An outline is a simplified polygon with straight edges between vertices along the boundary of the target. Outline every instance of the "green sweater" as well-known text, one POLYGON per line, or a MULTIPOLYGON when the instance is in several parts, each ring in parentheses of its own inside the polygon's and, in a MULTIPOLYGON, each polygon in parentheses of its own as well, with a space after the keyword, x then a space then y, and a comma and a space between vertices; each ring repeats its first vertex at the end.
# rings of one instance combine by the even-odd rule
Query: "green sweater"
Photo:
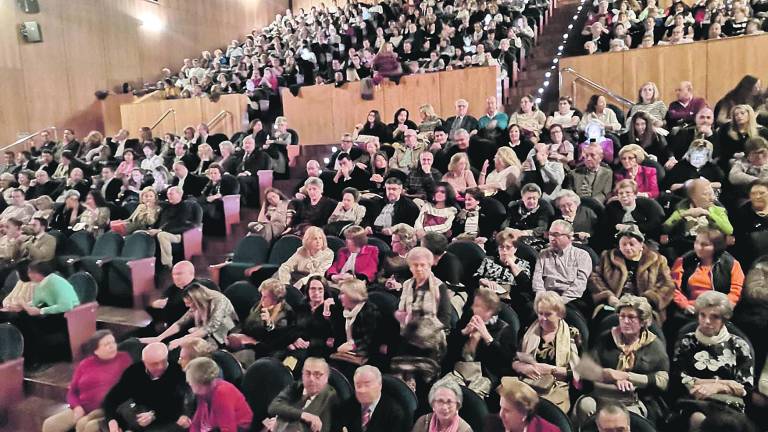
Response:
POLYGON ((80 304, 78 297, 72 285, 64 278, 56 274, 50 274, 41 281, 34 291, 32 302, 32 306, 41 307, 41 314, 52 314, 63 313, 71 310, 80 304))
MULTIPOLYGON (((725 208, 715 205, 709 206, 707 218, 710 224, 713 225, 727 235, 733 234, 733 228, 729 220, 727 212, 725 208)), ((684 229, 686 234, 691 231, 695 225, 695 221, 692 219, 686 219, 682 216, 682 212, 687 211, 690 207, 686 208, 680 208, 674 211, 670 217, 663 223, 663 229, 667 232, 671 231, 681 222, 685 222, 685 226, 684 229)))

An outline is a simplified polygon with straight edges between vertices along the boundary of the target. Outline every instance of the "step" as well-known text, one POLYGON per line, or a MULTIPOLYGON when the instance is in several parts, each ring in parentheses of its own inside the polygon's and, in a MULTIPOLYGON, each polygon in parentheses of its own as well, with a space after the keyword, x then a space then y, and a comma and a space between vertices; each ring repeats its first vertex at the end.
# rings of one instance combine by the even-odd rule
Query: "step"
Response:
POLYGON ((35 396, 31 396, 20 402, 10 409, 8 415, 7 419, 4 424, 0 424, 0 432, 33 432, 40 431, 44 420, 48 417, 65 408, 66 404, 61 400, 57 400, 35 396))
POLYGON ((151 323, 151 316, 144 310, 101 305, 98 309, 97 314, 97 324, 98 328, 111 330, 118 340, 122 340, 125 335, 138 329, 145 327, 151 323))
POLYGON ((33 374, 26 372, 24 381, 26 396, 35 396, 41 398, 64 402, 66 398, 67 389, 75 369, 75 364, 68 362, 61 362, 53 364, 41 371, 33 374))

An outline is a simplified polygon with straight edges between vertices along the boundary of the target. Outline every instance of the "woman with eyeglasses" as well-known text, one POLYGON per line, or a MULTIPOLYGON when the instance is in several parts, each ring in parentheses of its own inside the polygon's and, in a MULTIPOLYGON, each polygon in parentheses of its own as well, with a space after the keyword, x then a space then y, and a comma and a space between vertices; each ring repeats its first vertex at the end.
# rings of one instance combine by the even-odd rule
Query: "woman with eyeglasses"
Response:
POLYGON ((463 395, 461 387, 453 381, 445 380, 440 380, 433 385, 429 392, 428 399, 432 412, 424 415, 417 419, 411 432, 434 432, 438 431, 455 432, 472 432, 471 426, 463 419, 458 414, 463 402, 463 395))

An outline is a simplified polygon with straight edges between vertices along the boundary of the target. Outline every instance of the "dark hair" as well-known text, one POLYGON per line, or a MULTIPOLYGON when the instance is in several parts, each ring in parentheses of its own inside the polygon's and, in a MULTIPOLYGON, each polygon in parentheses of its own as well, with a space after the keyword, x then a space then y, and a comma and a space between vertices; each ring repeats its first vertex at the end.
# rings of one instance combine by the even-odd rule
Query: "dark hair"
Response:
POLYGON ((52 265, 48 262, 44 261, 35 261, 30 263, 28 268, 28 272, 35 272, 40 274, 44 276, 48 276, 54 272, 52 265))
MULTIPOLYGON (((456 203, 456 193, 454 188, 449 183, 445 182, 438 182, 435 186, 435 191, 442 186, 445 190, 445 207, 453 207, 456 203)), ((434 198, 434 192, 430 197, 428 197, 429 201, 434 204, 435 203, 434 198)))
POLYGON ((586 113, 594 113, 599 99, 602 95, 598 94, 593 94, 590 98, 587 105, 586 109, 586 113))
POLYGON ((635 143, 636 139, 638 141, 640 146, 645 149, 649 147, 655 135, 655 132, 653 128, 653 122, 649 114, 643 111, 638 111, 632 116, 628 133, 630 139, 630 143, 635 143), (638 119, 643 119, 646 123, 646 128, 642 136, 637 136, 635 130, 635 121, 638 119))
POLYGON ((135 159, 136 155, 135 152, 131 149, 126 149, 123 151, 123 155, 127 154, 125 153, 130 153, 135 159))
POLYGON ((441 255, 446 252, 447 248, 449 244, 448 240, 445 235, 435 232, 428 232, 422 237, 421 242, 421 246, 427 249, 431 252, 436 256, 441 255))
POLYGON ((751 183, 750 184, 749 189, 751 192, 751 189, 757 186, 760 186, 768 188, 768 180, 760 178, 759 178, 751 183))
POLYGON ((737 432, 751 432, 755 431, 755 427, 748 417, 742 413, 731 410, 715 410, 707 415, 705 420, 701 423, 700 432, 718 432, 722 431, 737 432))
POLYGON ((345 159, 351 160, 350 154, 345 152, 341 152, 337 157, 337 162, 342 160, 345 159))
POLYGON ((725 234, 720 230, 716 228, 710 227, 704 227, 696 230, 696 235, 705 235, 713 245, 715 256, 726 250, 727 246, 727 239, 725 234))
POLYGON ((332 294, 329 288, 328 283, 324 276, 319 274, 315 274, 308 277, 304 285, 302 285, 301 290, 307 300, 308 298, 308 290, 311 282, 316 281, 320 281, 324 288, 324 298, 328 298, 332 296, 332 294))
POLYGON ((6 220, 6 223, 11 224, 17 227, 17 228, 21 228, 23 224, 24 223, 20 220, 16 218, 10 218, 6 220))
MULTIPOLYGON (((370 113, 369 114, 373 113, 374 115, 374 124, 378 124, 382 123, 381 118, 380 112, 377 110, 372 110, 368 112, 370 113)), ((367 123, 367 119, 366 117, 366 121, 367 123)))
POLYGON ((352 195, 355 202, 359 201, 360 193, 356 188, 352 187, 346 187, 342 192, 341 197, 348 193, 352 195))
POLYGON ((403 183, 401 179, 395 176, 391 176, 393 177, 389 177, 385 182, 385 185, 390 185, 394 184, 398 185, 403 186, 403 183))
POLYGON ((35 220, 39 222, 44 229, 48 227, 48 221, 46 218, 40 217, 34 217, 33 220, 35 220))
POLYGON ((468 195, 472 196, 475 200, 480 201, 483 197, 484 199, 484 194, 482 190, 481 190, 477 187, 473 187, 471 188, 467 188, 465 191, 465 196, 468 195))
POLYGON ((758 78, 751 75, 745 75, 739 82, 736 87, 727 93, 724 99, 729 100, 735 105, 746 104, 752 105, 755 101, 752 92, 756 84, 759 80, 758 78))
POLYGON ((83 356, 88 356, 94 354, 94 353, 98 347, 101 340, 108 336, 114 336, 111 330, 105 329, 97 330, 81 347, 82 352, 83 356))
POLYGON ((52 151, 48 149, 45 149, 41 151, 41 154, 47 154, 53 156, 53 152, 52 151))
MULTIPOLYGON (((70 160, 74 158, 74 155, 72 151, 70 150, 64 150, 61 154, 61 158, 66 158, 70 160)), ((49 150, 44 150, 43 153, 47 153, 52 154, 49 150)))
POLYGON ((95 189, 88 192, 88 195, 91 195, 97 207, 101 208, 103 207, 107 207, 108 205, 100 190, 96 189, 95 189))
POLYGON ((404 111, 406 114, 406 121, 410 120, 409 119, 409 111, 405 108, 400 107, 396 112, 395 112, 393 120, 393 122, 396 126, 398 123, 398 118, 400 113, 404 111))
POLYGON ((28 160, 30 160, 32 156, 31 152, 26 150, 19 152, 28 160))

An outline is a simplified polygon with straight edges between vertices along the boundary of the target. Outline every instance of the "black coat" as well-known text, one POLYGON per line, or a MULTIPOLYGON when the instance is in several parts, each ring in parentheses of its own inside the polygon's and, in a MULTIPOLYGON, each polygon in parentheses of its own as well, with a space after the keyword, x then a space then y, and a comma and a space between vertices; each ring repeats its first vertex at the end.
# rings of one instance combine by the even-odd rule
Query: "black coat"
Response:
POLYGON ((192 201, 183 201, 177 204, 166 203, 160 212, 158 219, 153 227, 172 234, 181 234, 195 226, 193 206, 199 205, 192 201))
POLYGON ((239 174, 247 171, 253 176, 257 176, 257 172, 260 170, 270 169, 271 165, 271 161, 267 153, 260 150, 255 150, 246 158, 244 154, 240 154, 234 173, 239 174))
MULTIPOLYGON (((334 170, 335 164, 338 157, 341 153, 346 153, 342 149, 338 149, 331 157, 326 167, 329 170, 334 170)), ((361 149, 355 146, 353 146, 348 153, 353 161, 358 159, 364 153, 361 149)))
MULTIPOLYGON (((407 413, 401 405, 397 403, 395 399, 383 392, 367 425, 366 432, 410 432, 412 425, 412 413, 407 413)), ((361 424, 362 418, 362 407, 355 397, 350 400, 345 403, 340 411, 343 413, 343 426, 346 427, 348 432, 363 432, 361 424)))
MULTIPOLYGON (((123 182, 116 178, 112 178, 109 182, 103 194, 104 199, 108 202, 112 202, 113 203, 119 201, 119 195, 121 191, 123 182)), ((97 188, 100 192, 104 190, 103 187, 103 183, 97 188)))
MULTIPOLYGON (((206 186, 209 180, 205 177, 202 177, 189 173, 186 178, 182 188, 184 197, 199 197, 202 191, 206 186)), ((180 181, 178 177, 174 177, 172 185, 177 187, 180 181)))

